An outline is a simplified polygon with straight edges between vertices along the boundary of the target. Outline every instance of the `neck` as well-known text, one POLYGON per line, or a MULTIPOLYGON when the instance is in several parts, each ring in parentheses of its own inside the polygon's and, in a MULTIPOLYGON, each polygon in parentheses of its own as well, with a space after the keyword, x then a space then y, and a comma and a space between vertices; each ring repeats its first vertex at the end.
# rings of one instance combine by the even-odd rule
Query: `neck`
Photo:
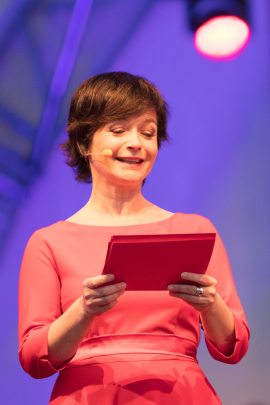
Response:
POLYGON ((97 187, 93 183, 93 189, 89 200, 85 207, 90 215, 102 217, 110 216, 111 217, 129 217, 142 215, 146 209, 153 206, 153 204, 147 201, 141 194, 141 187, 139 186, 127 188, 128 187, 116 187, 113 185, 105 185, 97 187))

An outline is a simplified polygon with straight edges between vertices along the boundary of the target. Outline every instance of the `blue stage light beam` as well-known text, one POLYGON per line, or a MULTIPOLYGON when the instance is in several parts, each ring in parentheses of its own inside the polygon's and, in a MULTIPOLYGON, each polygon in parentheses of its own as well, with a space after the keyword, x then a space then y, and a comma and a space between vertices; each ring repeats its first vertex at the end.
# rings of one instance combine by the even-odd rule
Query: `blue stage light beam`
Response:
POLYGON ((77 0, 74 9, 66 35, 64 42, 57 64, 50 88, 48 97, 44 108, 40 123, 35 140, 31 158, 31 161, 38 171, 41 171, 49 152, 54 133, 54 129, 56 124, 62 101, 66 91, 73 69, 87 22, 93 1, 94 0, 77 0))

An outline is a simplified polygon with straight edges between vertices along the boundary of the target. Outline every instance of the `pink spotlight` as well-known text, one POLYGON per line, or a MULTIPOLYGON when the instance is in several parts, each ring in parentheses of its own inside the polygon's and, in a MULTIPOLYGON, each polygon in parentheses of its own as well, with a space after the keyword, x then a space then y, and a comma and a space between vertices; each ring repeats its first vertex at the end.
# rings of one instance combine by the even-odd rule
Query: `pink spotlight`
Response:
POLYGON ((250 35, 250 28, 244 21, 237 17, 233 16, 219 16, 211 19, 198 28, 195 34, 195 46, 199 52, 209 57, 221 59, 228 58, 234 56, 240 52, 248 42, 250 35))

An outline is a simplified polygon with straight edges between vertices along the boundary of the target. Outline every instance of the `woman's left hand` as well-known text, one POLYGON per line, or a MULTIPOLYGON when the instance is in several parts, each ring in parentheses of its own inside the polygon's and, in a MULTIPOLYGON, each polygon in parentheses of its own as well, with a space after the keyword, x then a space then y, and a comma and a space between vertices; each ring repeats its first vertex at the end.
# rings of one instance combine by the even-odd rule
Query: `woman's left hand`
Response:
POLYGON ((167 287, 169 291, 171 296, 183 299, 186 302, 193 307, 198 311, 203 312, 213 306, 215 302, 217 295, 216 288, 217 290, 217 280, 212 277, 205 275, 190 273, 181 273, 181 277, 186 280, 189 280, 196 283, 200 287, 203 289, 201 295, 196 295, 197 286, 193 285, 183 284, 172 284, 167 287))

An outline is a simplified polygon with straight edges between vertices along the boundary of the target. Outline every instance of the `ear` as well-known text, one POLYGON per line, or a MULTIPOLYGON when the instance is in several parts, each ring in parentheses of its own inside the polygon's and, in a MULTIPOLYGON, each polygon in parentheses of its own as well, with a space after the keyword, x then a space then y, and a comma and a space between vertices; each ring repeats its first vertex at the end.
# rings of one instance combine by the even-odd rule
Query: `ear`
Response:
POLYGON ((82 156, 88 155, 86 154, 89 152, 85 145, 81 143, 77 142, 77 145, 78 149, 82 156))

